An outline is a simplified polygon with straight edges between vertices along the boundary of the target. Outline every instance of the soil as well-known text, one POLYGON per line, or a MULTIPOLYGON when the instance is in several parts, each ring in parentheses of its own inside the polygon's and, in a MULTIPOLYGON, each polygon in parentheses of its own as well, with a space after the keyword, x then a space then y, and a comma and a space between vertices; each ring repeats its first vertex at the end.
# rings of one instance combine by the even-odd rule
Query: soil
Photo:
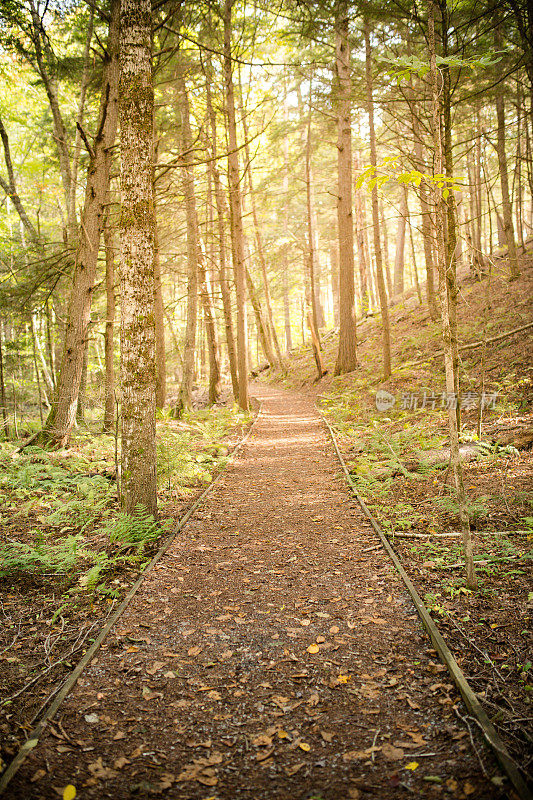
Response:
POLYGON ((79 798, 118 798, 158 796, 191 800, 285 800, 292 797, 325 800, 420 797, 497 798, 507 794, 492 756, 465 721, 467 714, 420 625, 408 596, 367 522, 347 491, 326 433, 309 397, 258 385, 254 392, 264 404, 251 438, 146 581, 10 785, 7 797, 28 800, 60 797, 66 784, 74 784, 79 798))

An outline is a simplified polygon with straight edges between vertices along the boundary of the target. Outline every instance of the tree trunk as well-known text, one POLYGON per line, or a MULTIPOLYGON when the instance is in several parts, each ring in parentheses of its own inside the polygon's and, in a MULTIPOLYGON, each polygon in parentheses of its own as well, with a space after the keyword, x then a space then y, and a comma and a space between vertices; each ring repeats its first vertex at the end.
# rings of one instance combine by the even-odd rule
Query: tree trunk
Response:
POLYGON ((335 11, 336 70, 338 83, 337 142, 338 168, 338 190, 337 213, 339 248, 339 345, 334 374, 338 375, 353 371, 357 366, 356 324, 354 274, 354 255, 352 193, 351 100, 350 47, 348 37, 348 19, 347 0, 338 0, 335 11))
POLYGON ((394 270, 394 279, 393 292, 396 297, 404 293, 404 266, 405 248, 406 226, 408 211, 408 201, 407 188, 405 185, 401 187, 401 200, 399 214, 397 233, 395 257, 394 270))
POLYGON ((257 214, 252 173, 252 165, 250 155, 248 139, 248 131, 245 114, 243 108, 242 117, 243 133, 245 141, 245 154, 247 165, 246 171, 248 179, 248 184, 253 223, 258 257, 262 276, 265 295, 265 319, 268 337, 272 341, 277 357, 275 364, 281 369, 285 368, 284 360, 281 351, 274 323, 270 290, 262 235, 257 214))
POLYGON ((277 363, 272 347, 271 341, 268 332, 268 328, 254 284, 248 268, 246 268, 246 278, 248 294, 253 310, 260 342, 266 360, 271 367, 275 367, 277 363))
POLYGON ((228 175, 230 206, 230 221, 232 234, 237 307, 237 352, 239 391, 239 404, 242 410, 248 411, 249 407, 247 351, 246 322, 244 241, 240 180, 239 159, 237 144, 237 134, 234 93, 231 41, 232 27, 232 9, 234 0, 225 0, 224 9, 224 70, 226 93, 226 109, 229 147, 228 160, 228 175))
MULTIPOLYGON (((285 132, 283 143, 284 164, 283 179, 283 231, 284 235, 282 284, 284 315, 285 337, 286 350, 289 354, 293 348, 291 328, 290 301, 289 281, 288 277, 289 261, 289 198, 288 194, 289 188, 289 141, 287 132, 285 132)), ((285 82, 284 83, 284 95, 283 112, 285 126, 288 122, 288 113, 287 92, 285 82)))
MULTIPOLYGON (((361 189, 355 188, 355 224, 358 253, 358 261, 359 267, 358 271, 361 301, 361 317, 365 318, 369 309, 369 298, 368 275, 370 267, 368 249, 368 242, 366 236, 365 226, 366 222, 364 212, 361 189)), ((354 153, 354 164, 356 171, 360 168, 358 152, 354 153)))
POLYGON ((87 90, 90 80, 91 42, 93 34, 94 18, 94 7, 90 5, 89 14, 89 22, 87 28, 86 40, 83 58, 83 68, 81 81, 74 148, 71 171, 71 180, 70 189, 68 197, 68 206, 67 217, 72 227, 68 234, 74 242, 77 234, 76 225, 76 197, 79 162, 82 144, 81 127, 83 124, 85 105, 87 90))
POLYGON ((183 164, 183 189, 186 207, 188 279, 187 284, 187 312, 185 338, 183 354, 183 370, 176 411, 179 417, 184 410, 191 408, 192 388, 194 378, 197 331, 198 301, 198 268, 199 258, 198 223, 196 207, 193 166, 193 156, 190 151, 191 143, 191 137, 189 117, 189 102, 185 82, 181 78, 180 83, 182 108, 181 113, 183 164))
POLYGON ((208 391, 209 401, 212 404, 216 403, 220 396, 220 384, 221 380, 219 350, 216 322, 209 283, 209 278, 202 257, 198 261, 198 272, 200 291, 200 296, 205 325, 209 364, 209 387, 208 391))
POLYGON ((121 499, 125 511, 131 515, 139 504, 150 514, 157 514, 155 404, 154 249, 155 218, 153 190, 153 126, 154 104, 151 49, 152 27, 150 0, 122 0, 121 18, 120 83, 121 161, 121 356, 122 410, 121 499))
MULTIPOLYGON (((376 269, 376 278, 382 319, 383 337, 383 379, 387 380, 391 375, 391 352, 388 302, 384 276, 380 236, 379 210, 377 189, 375 185, 372 189, 372 213, 374 236, 374 246, 376 269)), ((374 114, 370 33, 369 19, 365 17, 364 28, 366 59, 365 63, 366 69, 366 87, 369 123, 369 131, 371 158, 371 165, 375 167, 377 163, 376 142, 374 122, 374 114)))
POLYGON ((118 80, 119 0, 113 0, 107 48, 107 60, 104 68, 99 124, 92 150, 88 171, 85 203, 82 215, 67 320, 61 363, 53 405, 39 439, 55 445, 67 446, 75 420, 94 285, 96 275, 100 236, 103 226, 105 205, 107 198, 113 145, 115 140, 118 115, 118 80))
MULTIPOLYGON (((512 209, 509 188, 507 159, 505 145, 506 135, 505 126, 504 83, 500 82, 495 86, 496 96, 497 128, 497 150, 502 198, 502 213, 509 258, 511 280, 517 279, 520 275, 520 270, 518 262, 514 230, 512 214, 512 209)), ((495 28, 495 47, 497 51, 501 51, 502 43, 500 24, 495 28)))
MULTIPOLYGON (((475 588, 477 584, 474 571, 472 541, 459 450, 459 433, 457 425, 457 418, 452 397, 456 402, 453 350, 449 314, 449 303, 455 300, 449 296, 446 271, 447 265, 447 250, 445 236, 445 221, 447 210, 440 189, 435 185, 433 192, 436 250, 438 258, 439 289, 441 308, 442 330, 444 354, 450 442, 450 464, 455 483, 463 540, 468 588, 475 588)), ((435 32, 434 26, 435 0, 428 0, 429 11, 428 28, 428 38, 432 92, 432 128, 434 155, 434 174, 443 174, 443 152, 441 140, 440 101, 441 88, 436 63, 435 32)))
MULTIPOLYGON (((431 217, 432 211, 426 187, 423 180, 418 188, 418 194, 421 212, 421 224, 424 252, 426 279, 426 296, 431 319, 435 321, 439 318, 435 290, 433 248, 432 221, 431 217)), ((422 142, 418 117, 413 109, 412 120, 414 139, 414 153, 416 166, 419 171, 425 172, 425 165, 422 153, 422 142)))
POLYGON ((115 420, 115 385, 114 352, 115 301, 115 291, 114 248, 113 235, 108 212, 106 219, 104 230, 105 257, 106 269, 106 319, 104 340, 105 366, 105 405, 103 427, 104 432, 110 432, 114 430, 115 420))
POLYGON ((311 160, 312 104, 312 81, 310 81, 309 90, 309 104, 307 124, 306 151, 305 149, 305 175, 307 207, 308 252, 308 270, 310 285, 310 303, 314 333, 318 342, 319 349, 321 347, 318 330, 318 315, 316 291, 315 278, 315 265, 316 261, 315 242, 314 219, 311 160))
POLYGON ((6 439, 9 439, 9 427, 7 409, 7 404, 5 386, 4 366, 3 349, 3 322, 0 318, 0 400, 2 412, 3 429, 6 439))
MULTIPOLYGON (((156 354, 156 407, 162 409, 166 403, 166 351, 165 344, 164 311, 160 265, 159 244, 157 214, 157 203, 154 202, 154 217, 155 222, 154 237, 154 297, 155 319, 156 354)), ((156 200, 155 186, 154 188, 154 201, 156 200)))
POLYGON ((207 115, 210 123, 211 135, 211 158, 208 162, 207 167, 212 176, 215 194, 215 199, 217 211, 217 228, 219 249, 218 276, 222 299, 228 360, 234 400, 239 402, 239 390, 237 356, 233 326, 231 303, 231 296, 227 278, 227 257, 225 224, 226 210, 223 191, 220 179, 220 174, 216 166, 217 152, 217 139, 216 118, 212 103, 210 83, 212 79, 211 65, 208 60, 206 71, 206 95, 207 115))
POLYGON ((333 305, 334 326, 338 328, 339 322, 339 293, 339 269, 338 246, 338 241, 332 241, 330 244, 330 270, 332 291, 333 305))

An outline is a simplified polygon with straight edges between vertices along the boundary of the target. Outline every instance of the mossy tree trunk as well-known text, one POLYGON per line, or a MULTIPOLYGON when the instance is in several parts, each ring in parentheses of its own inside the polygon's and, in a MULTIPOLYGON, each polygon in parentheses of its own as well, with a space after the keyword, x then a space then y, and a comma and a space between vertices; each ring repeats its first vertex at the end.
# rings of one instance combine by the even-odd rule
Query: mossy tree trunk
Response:
POLYGON ((97 268, 100 237, 103 229, 112 157, 112 148, 115 140, 118 116, 118 91, 119 69, 118 61, 120 0, 113 0, 111 14, 102 89, 98 129, 89 153, 90 157, 84 206, 81 219, 61 362, 53 404, 43 429, 38 438, 42 443, 63 446, 68 444, 75 421, 87 339, 91 307, 97 268))
POLYGON ((126 513, 132 513, 138 505, 155 515, 157 511, 155 413, 156 406, 155 389, 156 368, 155 353, 154 288, 155 219, 153 189, 153 125, 154 101, 151 47, 152 29, 150 0, 122 0, 121 21, 120 78, 121 176, 121 337, 121 500, 126 513))

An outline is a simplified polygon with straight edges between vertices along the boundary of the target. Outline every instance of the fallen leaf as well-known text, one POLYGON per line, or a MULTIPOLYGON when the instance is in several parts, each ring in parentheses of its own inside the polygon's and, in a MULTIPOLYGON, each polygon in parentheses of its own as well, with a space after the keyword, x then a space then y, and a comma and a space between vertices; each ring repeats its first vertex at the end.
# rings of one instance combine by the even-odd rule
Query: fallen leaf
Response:
POLYGON ((30 782, 36 782, 40 780, 46 775, 46 771, 43 769, 38 769, 33 775, 30 779, 30 782))
POLYGON ((311 750, 311 746, 307 743, 303 742, 299 742, 298 747, 304 751, 304 752, 308 752, 311 750))
POLYGON ((96 761, 88 765, 88 769, 91 773, 94 778, 99 779, 106 779, 114 777, 118 774, 116 771, 103 765, 102 757, 99 757, 96 761))
POLYGON ((257 762, 262 762, 269 758, 272 754, 274 752, 275 748, 273 745, 272 747, 256 754, 255 758, 257 762))
POLYGON ((473 785, 470 781, 466 781, 463 786, 463 791, 466 796, 473 794, 477 791, 473 785))
POLYGON ((318 694, 319 693, 312 693, 306 702, 307 702, 307 704, 313 707, 314 707, 320 702, 320 698, 318 694))
POLYGON ((85 721, 90 724, 94 724, 98 722, 99 720, 99 716, 94 713, 90 713, 92 714, 84 715, 84 717, 85 721))
POLYGON ((285 768, 285 773, 289 776, 291 776, 297 773, 301 768, 305 766, 305 762, 299 762, 294 765, 286 767, 285 768))
POLYGON ((158 784, 158 789, 162 791, 171 787, 175 780, 175 776, 171 773, 163 773, 160 780, 158 784))
POLYGON ((361 798, 361 794, 360 790, 356 787, 350 787, 348 791, 348 796, 350 800, 358 800, 361 798))
POLYGON ((119 731, 114 735, 113 740, 116 741, 126 738, 126 734, 124 732, 120 731, 119 731))
POLYGON ((405 769, 413 771, 417 769, 419 765, 418 762, 414 761, 412 761, 405 765, 405 769))
POLYGON ((382 747, 382 754, 386 760, 399 760, 403 758, 405 754, 404 750, 389 743, 385 743, 382 747))
POLYGON ((74 785, 70 784, 64 788, 63 793, 63 800, 73 800, 76 796, 76 789, 74 785))
POLYGON ((260 734, 251 740, 252 745, 256 747, 268 747, 272 746, 272 737, 268 735, 264 734, 260 734))
POLYGON ((186 654, 193 657, 197 656, 201 653, 203 648, 199 646, 190 647, 186 654))
POLYGON ((222 699, 221 695, 218 691, 214 690, 210 690, 206 695, 209 699, 218 701, 222 699))
POLYGON ((311 622, 309 619, 304 619, 300 620, 300 625, 304 626, 305 627, 309 626, 311 622))
POLYGON ((113 765, 115 769, 120 769, 127 764, 131 763, 128 759, 122 756, 115 760, 113 765))
POLYGON ((307 652, 311 654, 315 654, 319 652, 321 650, 320 649, 319 645, 315 644, 311 644, 307 649, 307 652))
POLYGON ((336 625, 334 625, 330 627, 329 631, 331 634, 335 634, 339 633, 340 628, 336 625))
POLYGON ((324 741, 329 743, 332 742, 332 741, 334 734, 326 731, 321 731, 321 736, 324 741))
POLYGON ((155 661, 150 667, 146 669, 146 672, 151 675, 153 675, 163 667, 165 666, 165 662, 157 661, 155 661))

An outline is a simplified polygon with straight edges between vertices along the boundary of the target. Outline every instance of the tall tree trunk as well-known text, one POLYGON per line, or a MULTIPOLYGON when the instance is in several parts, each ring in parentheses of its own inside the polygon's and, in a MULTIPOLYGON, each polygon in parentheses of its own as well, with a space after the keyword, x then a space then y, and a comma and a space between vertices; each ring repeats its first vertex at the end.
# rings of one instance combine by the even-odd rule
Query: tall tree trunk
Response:
MULTIPOLYGON (((425 184, 421 181, 418 191, 421 213, 421 221, 426 277, 426 296, 431 319, 435 321, 439 318, 435 290, 433 248, 432 221, 431 217, 432 211, 425 184)), ((422 141, 418 116, 413 108, 412 113, 412 120, 414 139, 414 153, 417 170, 425 172, 425 164, 422 153, 422 141)))
POLYGON ((316 253, 315 248, 314 216, 312 182, 311 151, 312 123, 312 81, 309 82, 309 101, 305 155, 305 174, 307 209, 308 253, 307 253, 310 288, 310 304, 314 335, 318 343, 319 348, 321 348, 318 330, 318 315, 315 278, 316 253))
POLYGON ((209 60, 206 67, 206 94, 207 114, 210 125, 211 158, 208 162, 207 167, 211 174, 214 188, 217 213, 217 226, 219 253, 218 270, 218 276, 222 299, 225 329, 225 335, 232 388, 235 401, 239 402, 239 389, 237 355, 233 325, 230 290, 227 278, 227 259, 226 236, 226 210, 220 176, 216 163, 217 155, 217 137, 216 118, 212 102, 210 85, 212 78, 212 72, 209 60))
POLYGON ((67 446, 75 421, 94 285, 96 275, 100 236, 103 227, 105 206, 107 198, 113 145, 115 140, 118 115, 118 54, 120 1, 113 0, 107 48, 107 58, 104 72, 98 129, 90 155, 84 208, 82 213, 73 280, 71 290, 61 362, 53 405, 39 438, 44 443, 67 446))
POLYGON ((4 367, 3 344, 3 321, 0 317, 0 400, 2 412, 3 431, 7 440, 9 437, 9 428, 5 384, 4 367))
POLYGON ((352 200, 351 94, 350 59, 350 49, 348 37, 348 19, 347 0, 338 0, 335 9, 336 72, 338 81, 337 116, 338 191, 337 210, 339 249, 339 345, 334 374, 338 375, 353 371, 357 366, 356 326, 354 274, 354 250, 352 200))
POLYGON ((131 515, 139 504, 149 513, 157 514, 155 408, 154 244, 155 221, 153 183, 153 126, 154 104, 151 45, 152 27, 150 0, 122 0, 121 18, 120 83, 121 161, 121 380, 122 384, 121 467, 121 498, 124 509, 131 515))
POLYGON ((257 330, 263 353, 268 363, 271 367, 275 367, 277 363, 272 347, 271 339, 268 334, 268 329, 266 320, 250 273, 248 268, 246 268, 246 278, 248 294, 253 310, 255 318, 257 330))
POLYGON ((115 418, 115 385, 114 352, 115 302, 115 278, 114 261, 115 257, 113 235, 108 212, 106 219, 104 230, 105 259, 106 267, 106 319, 104 339, 105 367, 105 403, 103 429, 106 433, 114 430, 115 418))
POLYGON ((395 296, 401 295, 404 291, 404 271, 405 249, 406 227, 408 212, 408 201, 407 188, 405 185, 401 187, 401 198, 398 223, 396 245, 394 268, 394 279, 393 292, 395 296))
POLYGON ((83 124, 86 96, 90 80, 90 70, 91 42, 93 34, 94 20, 94 7, 90 5, 85 47, 83 57, 83 68, 80 87, 80 95, 79 99, 76 130, 71 170, 71 180, 68 198, 68 207, 67 216, 72 227, 68 234, 74 242, 77 234, 76 225, 76 197, 79 162, 82 144, 81 127, 83 124))
MULTIPOLYGON (((283 178, 283 229, 285 242, 283 246, 283 265, 282 284, 284 315, 285 337, 286 350, 289 354, 293 348, 291 328, 290 302, 289 281, 288 275, 289 265, 289 197, 288 193, 289 189, 289 140, 287 131, 285 131, 283 142, 284 165, 283 178)), ((288 112, 287 91, 284 79, 284 92, 283 113, 285 126, 288 124, 288 112)))
POLYGON ((379 209, 379 213, 383 245, 383 261, 385 270, 386 286, 389 299, 392 298, 393 290, 392 280, 390 267, 389 246, 387 223, 385 215, 383 202, 380 202, 378 197, 379 209))
POLYGON ((208 391, 209 401, 212 405, 217 402, 220 396, 220 388, 221 377, 219 351, 217 329, 209 282, 209 277, 202 258, 200 258, 198 264, 198 273, 200 293, 200 297, 205 325, 209 364, 209 386, 208 391))
MULTIPOLYGON (((372 189, 372 215, 374 235, 374 246, 376 270, 376 278, 382 319, 383 339, 383 377, 386 381, 391 375, 391 352, 389 315, 387 294, 384 277, 380 235, 379 210, 377 188, 375 185, 372 189)), ((367 101, 369 121, 369 131, 371 158, 371 165, 375 167, 377 163, 376 140, 374 122, 374 115, 372 69, 372 54, 370 42, 370 27, 368 18, 365 18, 364 29, 366 59, 365 64, 367 101)))
POLYGON ((265 319, 268 337, 272 341, 276 355, 275 365, 279 366, 283 370, 285 367, 284 361, 276 331, 273 317, 271 296, 262 236, 257 213, 255 193, 254 191, 252 162, 250 156, 248 130, 244 108, 242 111, 242 120, 243 132, 245 143, 245 155, 247 164, 246 171, 247 175, 250 201, 257 250, 265 295, 265 319))
POLYGON ((193 165, 193 156, 190 151, 191 145, 191 137, 189 117, 189 101, 184 79, 180 80, 181 102, 182 149, 184 154, 182 159, 183 167, 183 188, 186 207, 188 276, 187 287, 187 312, 185 338, 183 354, 183 371, 176 411, 178 415, 191 406, 192 390, 195 368, 195 357, 197 334, 198 298, 198 266, 200 255, 198 235, 198 224, 195 195, 193 165))
MULTIPOLYGON (((520 275, 520 270, 518 262, 512 214, 512 209, 509 189, 508 170, 505 143, 506 138, 505 125, 505 104, 504 99, 505 83, 501 82, 495 86, 496 96, 497 128, 497 150, 502 198, 502 213, 509 258, 511 280, 517 279, 520 275)), ((502 45, 502 40, 500 24, 495 28, 495 49, 500 52, 502 45)))
MULTIPOLYGON (((156 354, 156 407, 162 409, 166 403, 166 352, 165 343, 164 310, 161 275, 159 244, 156 194, 154 185, 154 218, 155 222, 154 237, 154 297, 155 319, 156 354)), ((157 147, 156 149, 155 157, 157 157, 157 147)))
MULTIPOLYGON (((448 417, 450 440, 450 464, 456 488, 465 559, 468 588, 476 588, 476 580, 474 571, 472 541, 459 450, 459 435, 453 397, 456 401, 453 353, 449 314, 449 302, 453 301, 448 292, 446 271, 447 265, 447 249, 445 237, 445 222, 447 211, 440 189, 436 185, 433 191, 436 249, 438 257, 439 291, 440 296, 443 343, 446 380, 446 390, 448 398, 448 417)), ((434 158, 434 174, 443 174, 443 151, 441 139, 440 103, 441 87, 436 62, 435 31, 434 21, 436 4, 434 0, 428 0, 429 13, 428 24, 428 40, 430 59, 430 68, 432 92, 432 127, 434 158)))
POLYGON ((339 297, 340 293, 339 288, 339 268, 338 245, 338 241, 332 241, 330 244, 330 272, 332 291, 334 324, 337 328, 339 324, 339 297))
POLYGON ((239 406, 246 412, 249 408, 247 350, 246 321, 244 240, 240 181, 239 158, 237 146, 237 134, 234 93, 231 37, 232 33, 232 8, 235 0, 225 0, 224 9, 224 70, 226 93, 226 109, 229 147, 228 160, 228 173, 230 208, 230 218, 233 246, 234 266, 237 306, 237 353, 239 388, 239 406))
MULTIPOLYGON (((366 224, 362 199, 362 193, 361 189, 356 188, 354 205, 355 211, 355 224, 358 253, 358 261, 359 267, 358 271, 361 301, 361 316, 365 318, 369 309, 369 298, 368 275, 370 266, 369 262, 368 245, 365 228, 366 224)), ((356 171, 360 169, 359 156, 355 151, 354 158, 354 166, 356 171)))

